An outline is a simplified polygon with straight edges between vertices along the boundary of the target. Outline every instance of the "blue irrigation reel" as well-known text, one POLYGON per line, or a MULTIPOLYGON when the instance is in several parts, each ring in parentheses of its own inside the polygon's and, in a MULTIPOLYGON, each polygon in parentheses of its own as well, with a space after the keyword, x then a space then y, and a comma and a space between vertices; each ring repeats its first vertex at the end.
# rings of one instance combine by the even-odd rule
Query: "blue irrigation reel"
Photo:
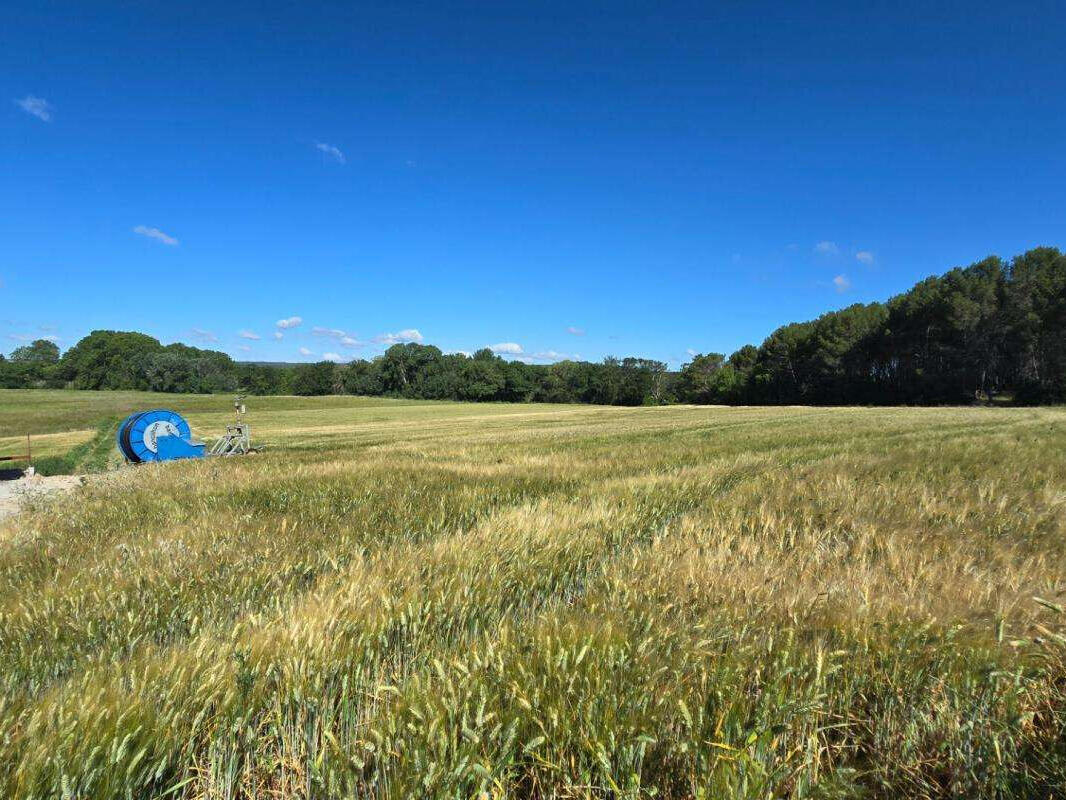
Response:
POLYGON ((225 433, 216 440, 208 453, 205 443, 193 440, 189 424, 182 416, 172 410, 157 409, 131 414, 119 425, 116 435, 116 443, 128 463, 141 463, 213 456, 228 456, 254 454, 262 450, 262 446, 252 446, 250 426, 244 419, 246 411, 242 396, 238 396, 233 405, 236 417, 233 424, 226 425, 225 433))
POLYGON ((192 440, 190 427, 186 420, 174 411, 163 409, 156 409, 129 415, 119 427, 116 436, 118 448, 129 463, 140 463, 188 458, 201 458, 205 456, 205 444, 192 440))

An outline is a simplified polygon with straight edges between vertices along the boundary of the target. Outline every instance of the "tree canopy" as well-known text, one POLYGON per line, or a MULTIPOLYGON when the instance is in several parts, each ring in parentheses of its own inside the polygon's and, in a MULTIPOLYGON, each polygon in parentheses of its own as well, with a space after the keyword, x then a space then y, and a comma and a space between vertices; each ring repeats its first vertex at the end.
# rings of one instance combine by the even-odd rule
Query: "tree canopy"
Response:
POLYGON ((29 344, 16 348, 11 354, 10 358, 11 362, 53 364, 58 363, 60 355, 59 347, 54 342, 44 339, 38 339, 29 344))

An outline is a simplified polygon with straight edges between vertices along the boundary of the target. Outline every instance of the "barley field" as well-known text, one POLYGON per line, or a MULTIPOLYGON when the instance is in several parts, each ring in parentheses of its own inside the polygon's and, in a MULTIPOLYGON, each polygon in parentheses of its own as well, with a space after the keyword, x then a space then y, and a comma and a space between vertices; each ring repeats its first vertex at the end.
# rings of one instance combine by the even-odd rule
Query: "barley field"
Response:
MULTIPOLYGON (((261 456, 127 468, 103 474, 72 494, 38 502, 0 524, 0 796, 7 798, 804 798, 1063 797, 1066 784, 1066 409, 618 408, 427 403, 336 397, 250 399, 254 438, 269 445, 261 456)), ((91 436, 99 420, 160 404, 187 413, 196 432, 207 438, 229 419, 229 399, 120 393, 2 392, 0 437, 32 432, 91 436)))

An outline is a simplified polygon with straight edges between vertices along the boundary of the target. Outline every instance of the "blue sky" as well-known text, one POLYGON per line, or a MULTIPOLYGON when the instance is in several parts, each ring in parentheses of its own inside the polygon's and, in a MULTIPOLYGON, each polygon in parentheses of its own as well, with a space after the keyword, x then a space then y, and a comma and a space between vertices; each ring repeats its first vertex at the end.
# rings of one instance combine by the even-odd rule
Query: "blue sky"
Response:
POLYGON ((0 37, 0 350, 9 351, 25 337, 53 336, 64 348, 95 328, 137 330, 258 360, 372 357, 394 340, 421 340, 451 351, 498 345, 503 353, 541 361, 570 356, 641 355, 680 364, 688 351, 728 351, 763 339, 774 327, 856 302, 886 299, 924 277, 996 253, 1004 256, 1066 240, 1066 7, 1059 3, 528 3, 300 3, 8 2, 0 37))

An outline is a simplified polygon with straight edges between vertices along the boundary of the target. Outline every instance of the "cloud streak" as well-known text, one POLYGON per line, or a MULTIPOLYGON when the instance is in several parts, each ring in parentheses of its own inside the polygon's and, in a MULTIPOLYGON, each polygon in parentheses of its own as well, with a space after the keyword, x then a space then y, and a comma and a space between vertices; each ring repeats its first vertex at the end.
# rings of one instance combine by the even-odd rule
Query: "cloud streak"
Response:
POLYGON ((831 241, 819 241, 814 247, 814 253, 822 255, 835 255, 839 254, 840 250, 838 245, 831 241))
POLYGON ((579 355, 560 352, 553 350, 547 350, 533 353, 531 358, 540 361, 550 361, 555 362, 567 360, 575 360, 579 359, 579 355))
POLYGON ((262 338, 258 334, 252 331, 245 329, 246 330, 241 330, 238 334, 239 337, 243 339, 254 340, 259 340, 262 338))
POLYGON ((217 342, 218 338, 212 331, 194 327, 191 331, 192 336, 201 341, 206 342, 217 342))
POLYGON ((44 340, 56 343, 61 341, 60 336, 52 335, 17 334, 13 333, 8 335, 8 338, 15 341, 24 342, 31 342, 37 340, 44 340))
POLYGON ((316 149, 331 159, 340 164, 346 164, 346 158, 343 152, 335 146, 327 143, 317 142, 315 144, 316 149))
POLYGON ((27 113, 45 122, 51 122, 53 114, 53 107, 49 102, 42 98, 31 95, 28 95, 21 99, 16 99, 15 103, 27 113))
POLYGON ((339 339, 343 338, 347 335, 345 331, 338 329, 332 329, 319 326, 314 326, 311 331, 312 335, 317 336, 325 336, 339 339))
POLYGON ((520 344, 513 342, 502 342, 496 344, 490 345, 489 348, 493 353, 511 355, 521 355, 525 352, 520 344))
MULTIPOLYGON (((314 326, 310 332, 314 336, 332 338, 338 340, 342 346, 349 348, 363 347, 366 343, 351 335, 342 329, 328 328, 321 326, 314 326)), ((398 334, 386 334, 386 336, 399 336, 403 334, 414 334, 418 336, 421 341, 421 335, 413 330, 403 331, 398 334)))
POLYGON ((858 251, 855 255, 856 260, 866 265, 870 265, 874 263, 875 258, 873 253, 869 251, 858 251))
POLYGON ((851 288, 852 284, 849 278, 845 274, 841 274, 834 277, 832 282, 835 288, 838 293, 843 293, 851 288))
POLYGON ((289 329, 294 328, 302 324, 303 320, 302 317, 296 316, 290 316, 290 317, 278 320, 276 323, 276 327, 280 329, 289 329))
POLYGON ((586 331, 582 328, 574 326, 570 326, 566 328, 566 332, 571 335, 576 336, 584 336, 586 331))
POLYGON ((132 229, 134 233, 152 239, 156 240, 168 246, 176 246, 180 243, 178 239, 167 234, 155 227, 151 227, 143 225, 138 225, 132 229))
POLYGON ((375 343, 388 344, 393 344, 411 342, 421 343, 424 337, 418 329, 411 328, 402 330, 395 333, 384 333, 374 338, 375 343))

